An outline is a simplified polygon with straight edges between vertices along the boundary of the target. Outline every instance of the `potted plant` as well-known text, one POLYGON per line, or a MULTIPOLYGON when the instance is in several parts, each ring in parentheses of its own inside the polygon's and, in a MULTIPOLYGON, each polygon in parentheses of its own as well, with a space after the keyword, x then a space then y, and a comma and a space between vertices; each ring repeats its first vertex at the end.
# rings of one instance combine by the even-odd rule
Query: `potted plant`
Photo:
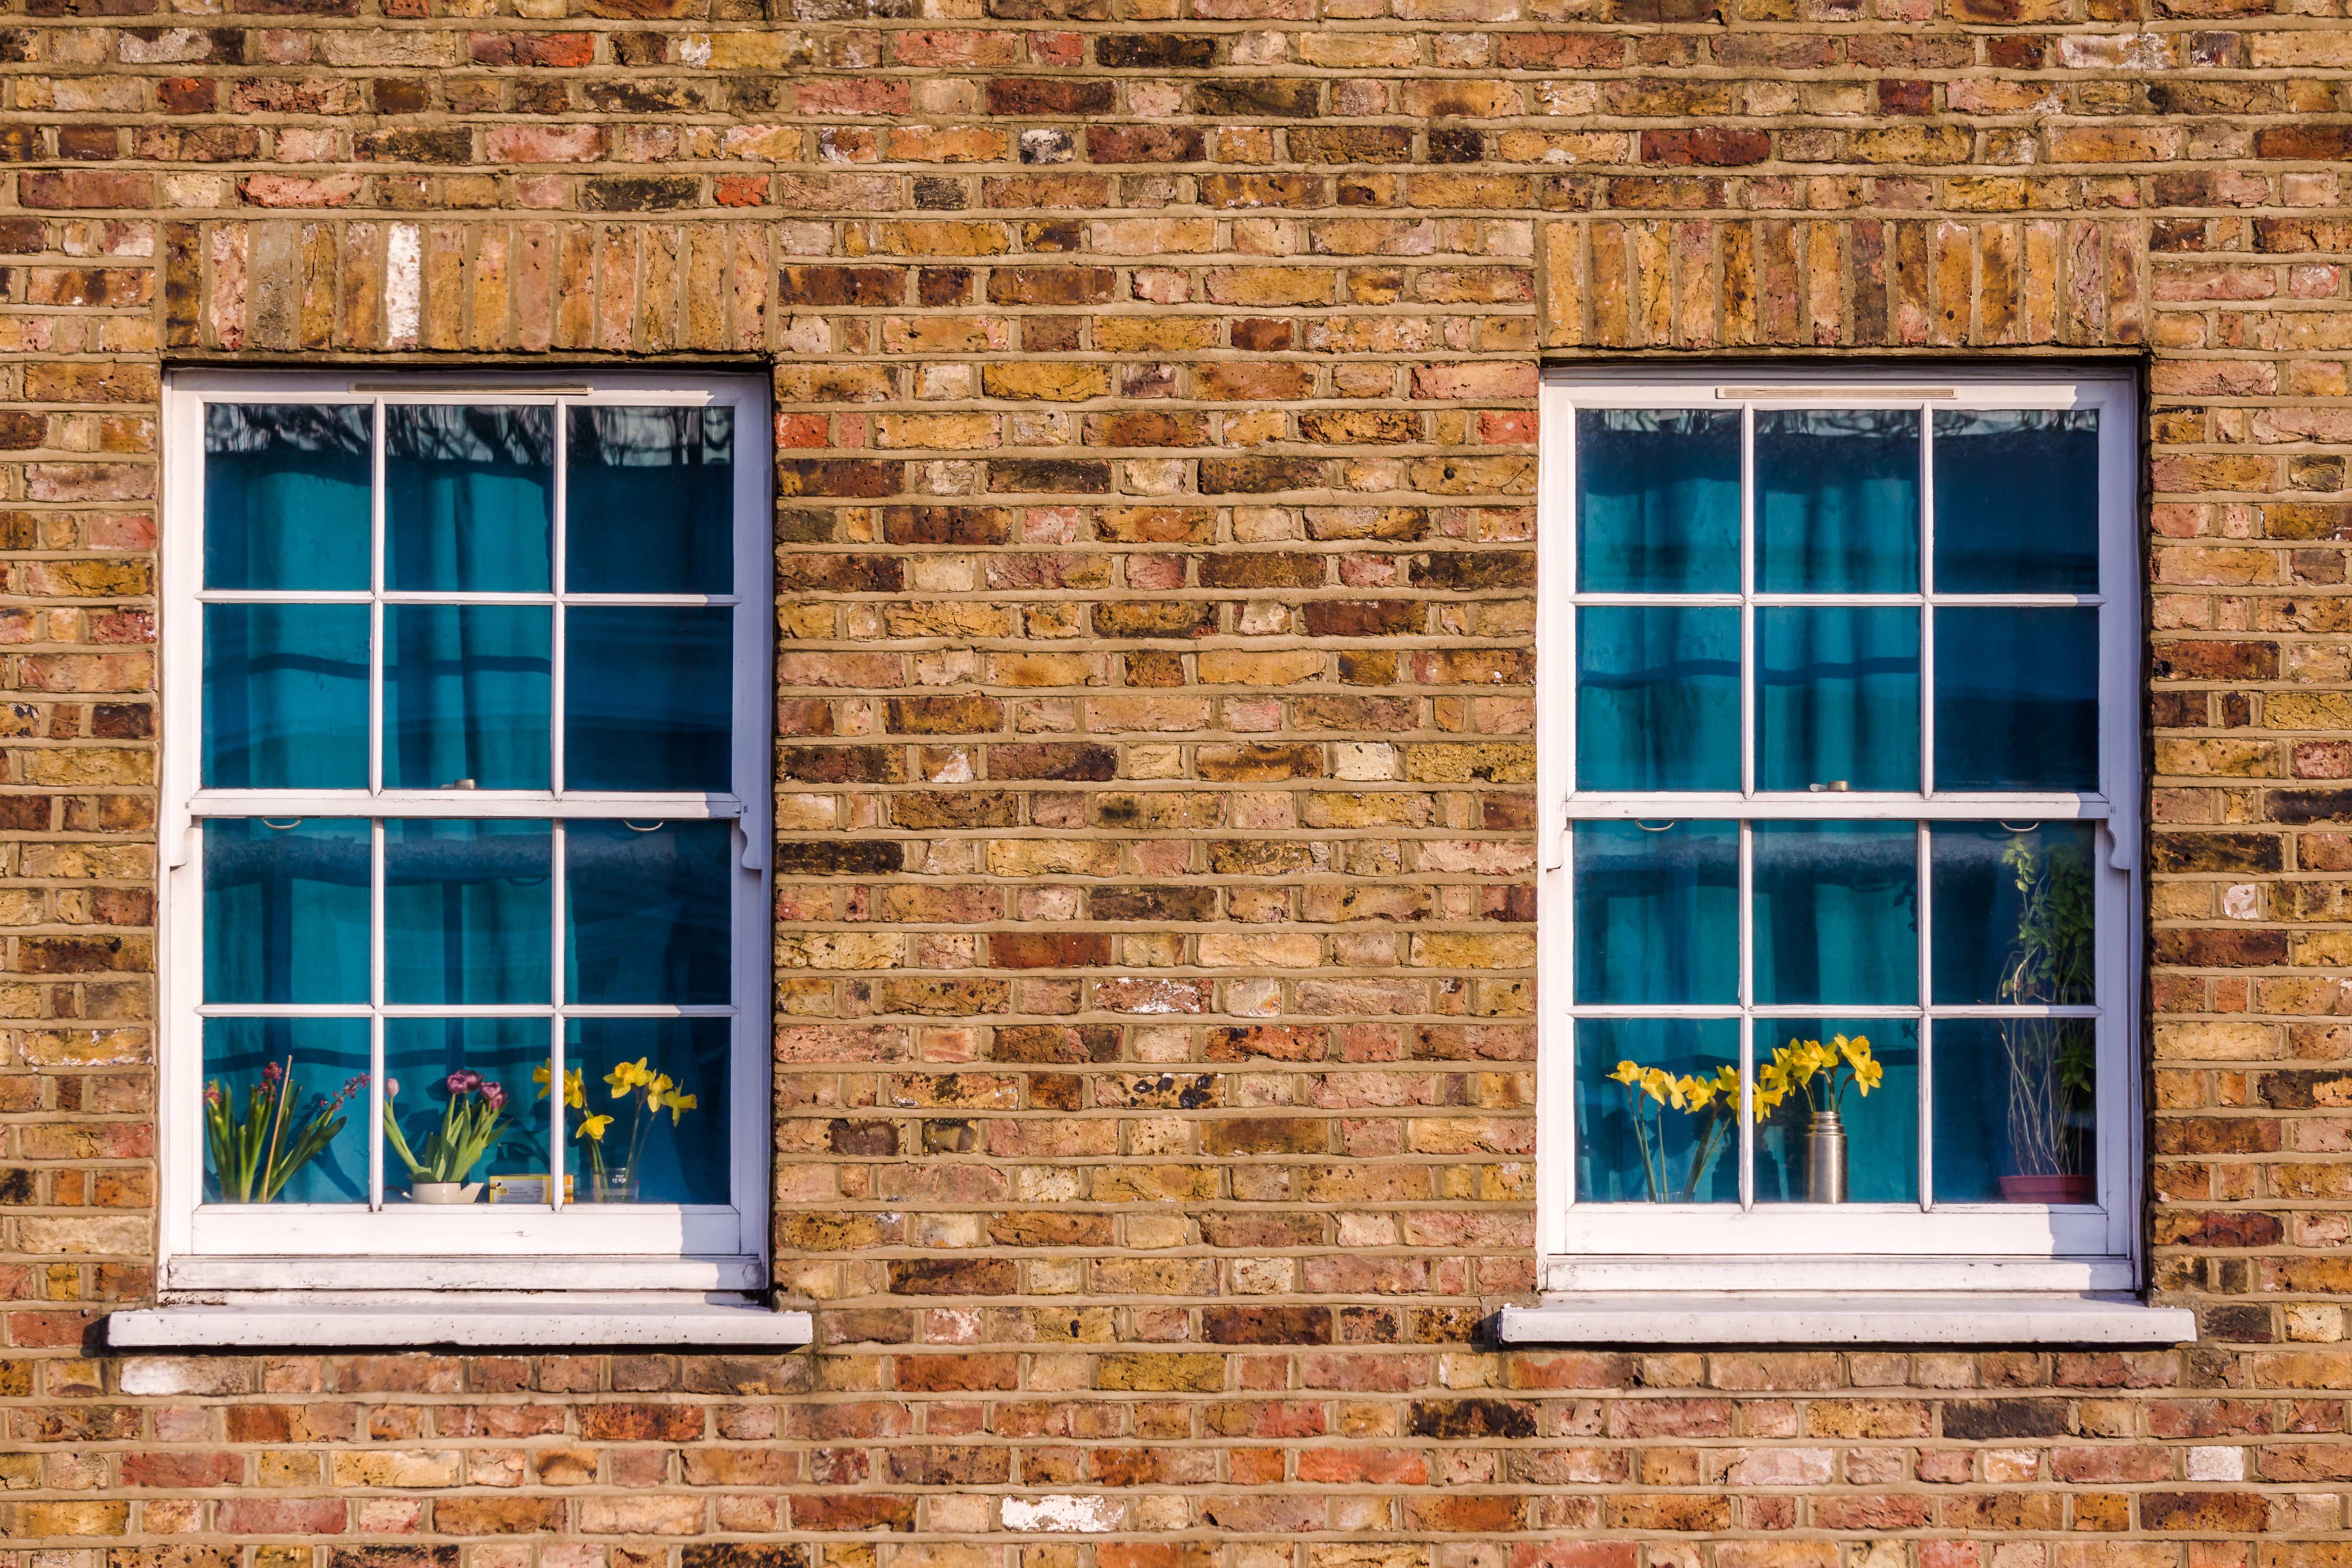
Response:
MULTIPOLYGON (((1636 1140, 1650 1202, 1691 1202, 1717 1158, 1735 1137, 1740 1098, 1740 1076, 1736 1066, 1721 1065, 1712 1078, 1675 1075, 1627 1059, 1620 1061, 1609 1078, 1622 1085, 1636 1140), (1669 1172, 1664 1118, 1666 1108, 1706 1119, 1696 1135, 1677 1195, 1669 1172)), ((1759 1120, 1778 1107, 1788 1090, 1759 1085, 1752 1114, 1759 1120)))
POLYGON ((412 1178, 411 1198, 424 1204, 472 1204, 483 1189, 484 1183, 467 1183, 463 1179, 504 1131, 504 1110, 509 1097, 500 1084, 462 1067, 444 1079, 449 1097, 440 1123, 425 1140, 423 1160, 413 1153, 396 1121, 394 1101, 400 1089, 397 1080, 387 1079, 383 1119, 387 1143, 409 1171, 412 1178))
POLYGON ((1810 1114, 1805 1132, 1806 1203, 1843 1203, 1847 1194, 1847 1137, 1842 1116, 1844 1092, 1850 1088, 1864 1099, 1883 1081, 1884 1068, 1874 1058, 1868 1037, 1836 1035, 1827 1046, 1817 1040, 1794 1039, 1775 1050, 1772 1060, 1758 1069, 1759 1086, 1777 1089, 1782 1097, 1801 1095, 1810 1114))
MULTIPOLYGON (((2006 1123, 2012 1171, 1998 1178, 2004 1199, 2024 1203, 2089 1203, 2095 1199, 2095 1177, 2085 1169, 2090 1143, 2085 1125, 2096 1086, 2094 1033, 2082 1019, 2006 1017, 1998 1025, 2007 1071, 2006 1123)), ((2018 924, 1998 982, 1997 995, 2003 1004, 2046 1005, 2086 1001, 2095 994, 2094 890, 2088 857, 2073 844, 2042 848, 2021 832, 2005 846, 2000 858, 2020 897, 2018 924)))
MULTIPOLYGON (((642 1058, 619 1064, 603 1078, 614 1099, 634 1106, 625 1152, 617 1163, 607 1162, 605 1136, 616 1119, 613 1114, 582 1115, 573 1122, 573 1135, 586 1145, 590 1163, 588 1202, 627 1203, 637 1202, 642 1182, 641 1156, 646 1136, 661 1110, 669 1110, 675 1129, 686 1111, 698 1108, 698 1096, 678 1092, 674 1080, 642 1058)), ((565 1071, 564 1100, 567 1108, 585 1112, 584 1069, 574 1068, 565 1071)), ((541 1100, 549 1094, 550 1068, 544 1064, 533 1072, 541 1100)))
POLYGON ((241 1112, 235 1094, 218 1079, 208 1080, 204 1095, 206 1139, 222 1201, 236 1203, 277 1201, 289 1179, 329 1146, 348 1121, 342 1106, 369 1081, 365 1073, 350 1078, 333 1096, 317 1095, 296 1121, 289 1108, 301 1099, 301 1087, 292 1079, 293 1060, 290 1055, 284 1063, 265 1063, 258 1082, 246 1090, 241 1112))

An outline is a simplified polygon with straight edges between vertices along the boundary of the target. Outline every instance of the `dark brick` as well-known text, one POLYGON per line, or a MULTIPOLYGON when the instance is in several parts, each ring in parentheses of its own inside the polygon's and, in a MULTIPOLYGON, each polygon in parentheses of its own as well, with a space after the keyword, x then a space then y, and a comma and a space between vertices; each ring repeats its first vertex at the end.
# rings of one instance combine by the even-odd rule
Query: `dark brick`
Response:
POLYGON ((774 870, 778 876, 873 876, 898 872, 903 868, 903 847, 895 841, 844 838, 820 840, 784 840, 774 847, 774 870))
POLYGON ((961 1258, 894 1259, 888 1263, 891 1293, 898 1295, 965 1296, 1010 1296, 1017 1290, 1017 1267, 1009 1259, 961 1258))
POLYGON ((1409 1407, 1407 1436, 1447 1439, 1535 1436, 1537 1429, 1532 1409, 1525 1404, 1486 1398, 1416 1401, 1409 1407))
POLYGON ((587 180, 583 195, 583 205, 586 210, 620 212, 675 210, 701 205, 701 181, 695 175, 668 176, 603 176, 587 180))
POLYGON ((1327 1344, 1334 1342, 1331 1309, 1320 1306, 1250 1306, 1204 1307, 1202 1316, 1204 1341, 1217 1344, 1327 1344))
POLYGON ((993 79, 986 85, 988 112, 998 115, 1028 116, 1100 114, 1111 112, 1115 107, 1115 86, 1108 80, 1084 80, 1062 78, 993 79))
POLYGON ((793 305, 853 306, 895 306, 904 303, 906 269, 894 267, 863 267, 796 265, 779 269, 779 302, 793 305))
POLYGON ((1099 36, 1096 40, 1097 63, 1108 69, 1200 70, 1215 65, 1216 39, 1211 36, 1172 34, 1153 29, 1099 36))
POLYGON ((1941 1407, 1943 1436, 1969 1441, 2030 1437, 2056 1437, 2067 1435, 2071 1428, 2068 1406, 2063 1399, 1998 1399, 1947 1403, 1941 1407))

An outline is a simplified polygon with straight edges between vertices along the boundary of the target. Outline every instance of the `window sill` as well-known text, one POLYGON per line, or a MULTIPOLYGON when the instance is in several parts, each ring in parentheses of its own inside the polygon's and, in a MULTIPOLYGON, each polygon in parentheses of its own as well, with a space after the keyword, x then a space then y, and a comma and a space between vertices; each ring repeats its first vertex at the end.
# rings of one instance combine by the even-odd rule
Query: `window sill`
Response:
POLYGON ((1504 1344, 2004 1344, 2169 1345, 2197 1339, 2196 1316, 2187 1309, 2150 1307, 2127 1295, 2047 1293, 1779 1294, 1624 1292, 1548 1296, 1536 1307, 1506 1307, 1500 1313, 1497 1336, 1504 1344))
POLYGON ((454 1347, 499 1349, 603 1346, 795 1349, 813 1342, 812 1314, 667 1293, 651 1299, 573 1299, 520 1296, 461 1299, 434 1295, 311 1303, 277 1300, 165 1306, 116 1312, 108 1319, 108 1342, 113 1349, 254 1349, 303 1347, 454 1347))

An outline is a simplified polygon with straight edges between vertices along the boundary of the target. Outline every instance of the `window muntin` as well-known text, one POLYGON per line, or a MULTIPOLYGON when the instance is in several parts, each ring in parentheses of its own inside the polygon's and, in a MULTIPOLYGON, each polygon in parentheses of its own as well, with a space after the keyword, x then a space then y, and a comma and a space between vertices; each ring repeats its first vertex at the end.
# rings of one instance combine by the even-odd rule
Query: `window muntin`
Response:
POLYGON ((2114 379, 1953 377, 1953 388, 1873 387, 1850 373, 1738 390, 1701 376, 1559 372, 1546 381, 1544 790, 1548 810, 1543 1044, 1545 1241, 1554 1285, 1602 1279, 1612 1259, 1684 1258, 1750 1255, 1970 1259, 2083 1259, 2033 1273, 2035 1282, 2128 1284, 2132 818, 2131 679, 2137 664, 2127 387, 2114 379), (1802 1108, 1754 1116, 1755 1071, 1780 1046, 1866 1035, 1881 1081, 1843 1098, 1848 1198, 1834 1210, 1805 1202, 1802 1108), (2056 866, 2097 937, 2072 951, 2091 971, 2063 985, 1999 984, 2018 927, 2020 868, 2056 866), (1750 1114, 1660 1104, 1611 1076, 1622 1060, 1737 1088, 1750 1114), (2038 1086, 2008 1093, 2011 1057, 2092 1069, 2055 1110, 2041 1081, 2042 1147, 2015 1158, 2038 1086), (2021 1202, 1995 1178, 2037 1160, 2083 1173, 2052 1202, 2021 1202))
POLYGON ((562 1254, 675 1261, 658 1283, 745 1285, 764 1248, 764 865, 766 575, 764 399, 756 384, 727 377, 599 380, 593 391, 357 389, 337 377, 202 375, 173 383, 168 658, 198 678, 175 684, 167 773, 182 824, 167 920, 168 1136, 174 1197, 166 1262, 214 1256, 562 1254), (499 1083, 507 1109, 499 1138, 461 1174, 486 1190, 457 1205, 411 1201, 417 1180, 381 1129, 388 1089, 399 1140, 419 1155, 462 1072, 499 1083), (204 1111, 213 1088, 239 1110, 289 1058, 301 1093, 271 1131, 290 1140, 321 1098, 341 1099, 341 1126, 272 1193, 247 1175, 204 1111), (638 1061, 667 1075, 660 1105, 614 1092, 638 1061))

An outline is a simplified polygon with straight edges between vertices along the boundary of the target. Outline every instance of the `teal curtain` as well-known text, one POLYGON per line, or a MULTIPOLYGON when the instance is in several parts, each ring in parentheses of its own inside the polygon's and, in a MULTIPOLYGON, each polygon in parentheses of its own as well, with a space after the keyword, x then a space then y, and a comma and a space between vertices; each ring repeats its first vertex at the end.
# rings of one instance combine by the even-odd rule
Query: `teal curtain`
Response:
POLYGON ((567 412, 566 587, 575 593, 730 593, 733 584, 733 411, 728 408, 574 406, 567 412))
MULTIPOLYGON (((268 1084, 267 1073, 281 1073, 292 1088, 284 1097, 285 1125, 298 1132, 335 1096, 344 1097, 336 1110, 344 1123, 323 1148, 289 1175, 275 1202, 308 1204, 364 1204, 368 1194, 369 1095, 364 1079, 371 1070, 370 1024, 366 1018, 260 1018, 207 1017, 202 1023, 204 1095, 220 1098, 232 1121, 241 1126, 255 1119, 254 1090, 268 1084)), ((222 1202, 223 1194, 207 1139, 205 1189, 206 1202, 222 1202)), ((256 1166, 268 1156, 266 1142, 256 1166)))
POLYGON ((1854 791, 1912 791, 1919 788, 1919 614, 1911 607, 1765 607, 1757 610, 1757 784, 1760 790, 1795 792, 1841 781, 1854 791))
POLYGON ((1938 790, 2095 790, 2098 784, 2098 642, 2096 608, 1946 607, 1936 612, 1936 778, 1938 790))
POLYGON ((1728 607, 1644 606, 1586 606, 1577 611, 1577 784, 1582 791, 1737 791, 1739 787, 1739 611, 1728 607))
POLYGON ((727 607, 574 606, 566 613, 565 763, 566 787, 576 790, 723 792, 731 779, 731 614, 727 607))
POLYGON ((2095 593, 2097 589, 2097 410, 2017 410, 2013 411, 1939 411, 1934 415, 1935 584, 1941 593, 2095 593))
POLYGON ((1578 588, 1583 592, 1736 593, 1739 589, 1740 416, 1737 410, 1582 409, 1576 415, 1576 448, 1578 588))
POLYGON ((1911 1005, 1918 1001, 1917 839, 1914 823, 1859 821, 1768 822, 1753 824, 1753 989, 1759 1005, 1911 1005))
POLYGON ((1759 410, 1755 436, 1758 587, 1767 593, 1910 593, 1918 589, 1920 431, 1917 413, 1910 410, 1759 410))
POLYGON ((211 589, 301 590, 365 590, 370 584, 372 410, 365 405, 245 405, 215 403, 205 406, 205 585, 211 589))
POLYGON ((209 1004, 363 1004, 370 1000, 370 827, 366 819, 275 819, 213 818, 203 823, 204 1000, 209 1004))
POLYGON ((201 774, 205 785, 216 788, 365 788, 367 784, 369 611, 365 605, 208 604, 202 607, 204 647, 201 774))
POLYGON ((729 821, 583 820, 571 821, 565 828, 566 994, 573 1002, 596 1005, 725 1003, 730 996, 731 895, 736 833, 729 821))
POLYGON ((385 606, 383 784, 392 788, 547 789, 551 778, 551 610, 541 605, 394 605, 385 606))
MULTIPOLYGON (((448 1077, 462 1068, 480 1075, 486 1085, 495 1083, 507 1099, 504 1118, 489 1148, 459 1179, 477 1182, 492 1175, 544 1176, 548 1171, 549 1101, 541 1100, 532 1073, 547 1068, 552 1058, 552 1021, 544 1017, 406 1017, 387 1018, 383 1026, 387 1089, 398 1085, 388 1104, 411 1152, 422 1159, 428 1140, 442 1121, 452 1096, 448 1077)), ((401 1202, 414 1178, 387 1142, 383 1159, 386 1199, 401 1202)))
MULTIPOLYGON (((634 1145, 640 1202, 718 1205, 730 1202, 730 1019, 703 1018, 576 1018, 567 1025, 566 1061, 581 1071, 588 1114, 614 1116, 600 1140, 608 1166, 624 1163, 634 1145), (676 1091, 697 1100, 691 1109, 645 1110, 642 1089, 625 1100, 616 1096, 604 1079, 620 1062, 637 1063, 672 1079, 676 1091)), ((584 1193, 591 1162, 577 1135, 568 1137, 567 1166, 584 1193)))
POLYGON ((384 944, 386 1000, 395 1004, 544 1004, 551 1002, 552 832, 546 820, 415 818, 385 822, 384 944))
POLYGON ((386 571, 389 588, 412 591, 546 592, 551 586, 553 489, 553 409, 546 407, 480 407, 394 405, 386 409, 386 571))
POLYGON ((1581 1004, 1736 1004, 1738 1000, 1738 824, 1721 821, 1685 821, 1662 825, 1591 821, 1577 824, 1573 837, 1575 1000, 1581 1004))

